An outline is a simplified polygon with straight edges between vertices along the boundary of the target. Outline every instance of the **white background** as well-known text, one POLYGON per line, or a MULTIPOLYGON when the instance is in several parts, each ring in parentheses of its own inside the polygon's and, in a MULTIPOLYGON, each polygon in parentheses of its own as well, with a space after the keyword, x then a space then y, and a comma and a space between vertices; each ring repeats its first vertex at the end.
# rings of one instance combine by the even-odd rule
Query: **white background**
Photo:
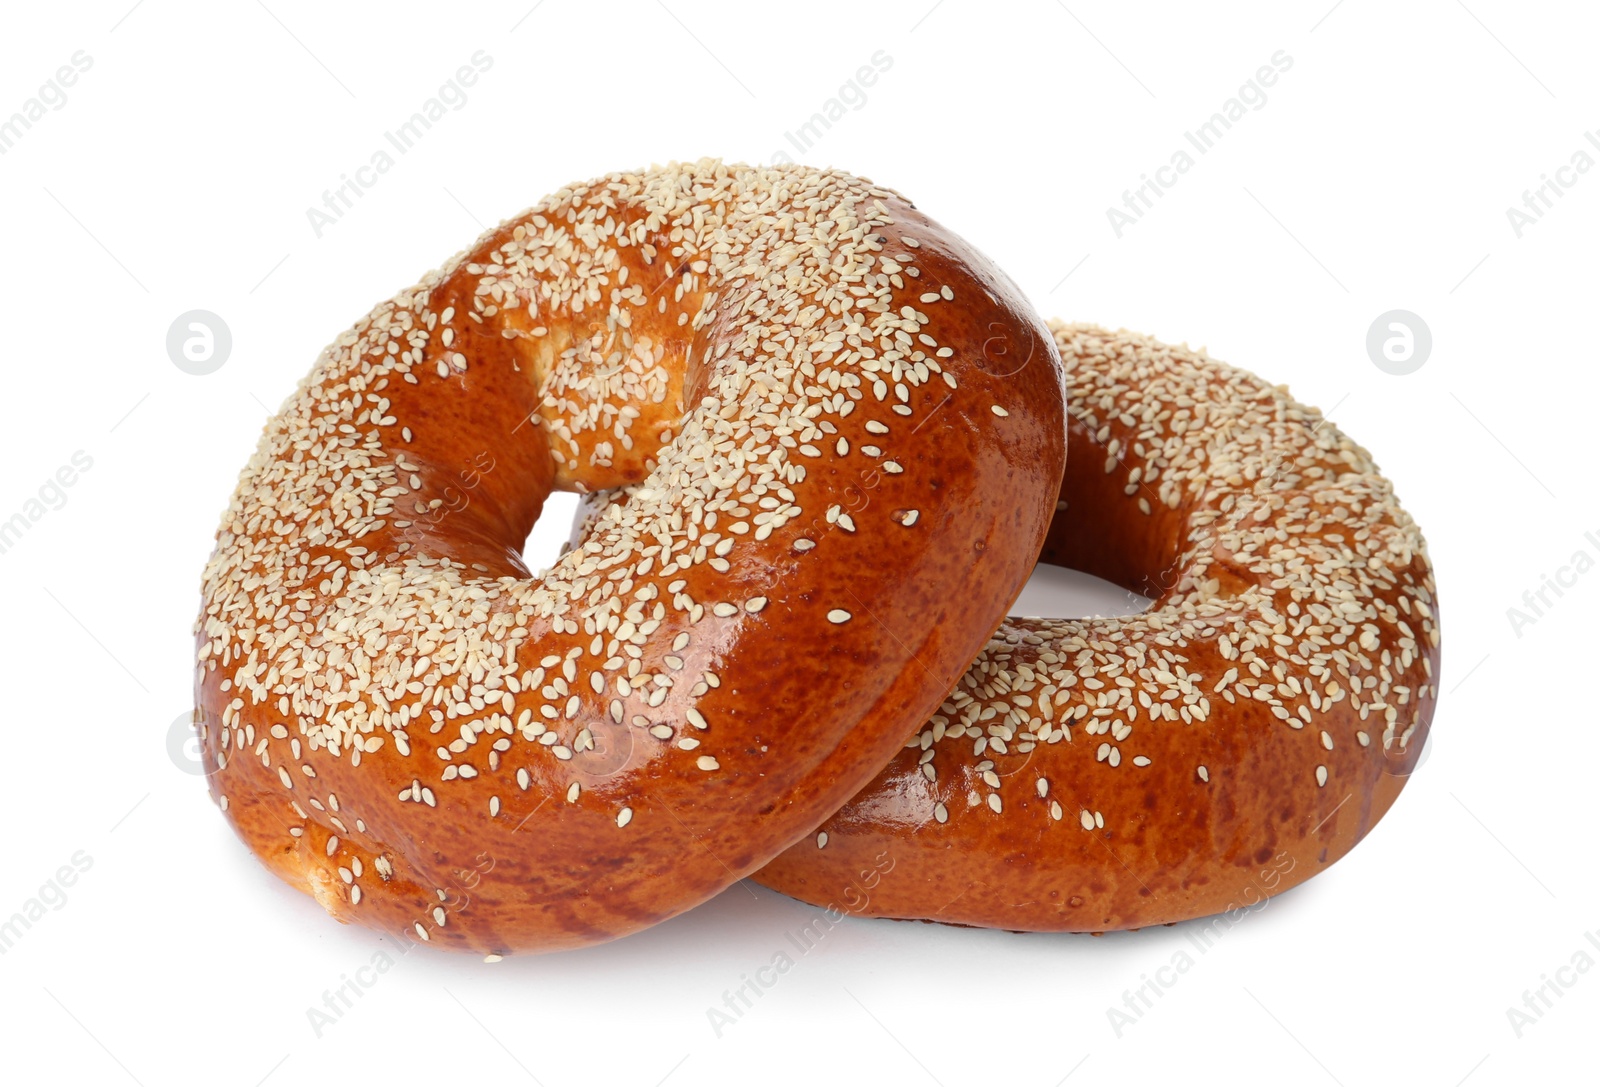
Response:
MULTIPOLYGON (((0 159, 6 370, 0 438, 0 521, 20 511, 78 450, 93 464, 0 560, 7 712, 0 921, 26 906, 79 853, 90 867, 0 958, 0 1079, 148 1085, 414 1081, 564 1085, 860 1082, 1049 1085, 1156 1083, 1510 1084, 1593 1081, 1600 969, 1582 975, 1519 1037, 1506 1013, 1600 935, 1600 880, 1594 869, 1596 571, 1518 632, 1506 614, 1581 549, 1600 559, 1594 464, 1596 242, 1600 171, 1584 175, 1519 239, 1505 213, 1600 130, 1594 18, 1578 5, 1438 0, 1172 5, 1050 0, 756 5, 679 0, 603 8, 567 0, 336 8, 308 0, 14 5, 0 39, 0 119, 17 109, 79 49, 93 65, 0 159), (567 181, 672 158, 768 159, 782 149, 898 187, 996 259, 1045 312, 1195 344, 1289 386, 1373 451, 1428 536, 1443 599, 1444 687, 1430 758, 1377 833, 1330 873, 1272 903, 1201 955, 1179 927, 1111 936, 1019 935, 880 921, 846 921, 718 1036, 707 1016, 817 911, 748 884, 647 933, 596 949, 485 965, 342 928, 268 874, 235 840, 169 735, 190 704, 191 622, 216 520, 268 414, 340 329, 497 222, 567 181), (317 237, 305 215, 479 49, 494 66, 344 217, 317 237), (1281 49, 1294 66, 1144 217, 1117 237, 1105 214, 1281 49), (212 310, 232 328, 232 355, 209 377, 180 372, 164 348, 168 325, 190 309, 212 310), (1364 347, 1374 317, 1400 307, 1431 326, 1433 354, 1409 377, 1381 373, 1364 347), (805 156, 785 141, 879 50, 893 63, 805 156), (1136 1024, 1116 1033, 1106 1012, 1183 949, 1197 961, 1136 1024), (306 1012, 383 949, 398 960, 320 1037, 306 1012)), ((1025 611, 1119 606, 1058 590, 1030 595, 1025 611)), ((535 535, 534 561, 549 561, 570 507, 559 504, 535 535)))

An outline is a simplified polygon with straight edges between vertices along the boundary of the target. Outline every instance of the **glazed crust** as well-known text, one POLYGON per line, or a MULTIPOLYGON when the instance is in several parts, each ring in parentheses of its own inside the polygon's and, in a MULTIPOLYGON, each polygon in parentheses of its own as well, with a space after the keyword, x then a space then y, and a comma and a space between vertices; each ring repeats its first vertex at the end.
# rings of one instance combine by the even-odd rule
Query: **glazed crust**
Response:
POLYGON ((1069 456, 1060 502, 1041 560, 1097 574, 1154 600, 1146 613, 1108 620, 1008 619, 922 733, 861 794, 754 878, 805 901, 867 916, 926 919, 1016 930, 1102 931, 1147 926, 1248 909, 1323 870, 1348 852, 1390 808, 1420 754, 1436 703, 1439 636, 1434 586, 1422 539, 1364 450, 1279 388, 1197 353, 1129 333, 1051 323, 1068 374, 1069 456))
POLYGON ((1054 345, 1013 286, 980 255, 891 192, 847 175, 791 167, 765 171, 706 162, 609 177, 560 191, 368 316, 330 348, 267 430, 221 525, 198 628, 197 720, 214 795, 244 842, 287 882, 312 894, 337 919, 486 955, 572 947, 616 938, 686 910, 762 865, 859 790, 935 709, 1021 589, 1048 524, 1064 456, 1062 377, 1054 345), (532 577, 518 554, 549 489, 592 490, 641 484, 548 572, 532 577))

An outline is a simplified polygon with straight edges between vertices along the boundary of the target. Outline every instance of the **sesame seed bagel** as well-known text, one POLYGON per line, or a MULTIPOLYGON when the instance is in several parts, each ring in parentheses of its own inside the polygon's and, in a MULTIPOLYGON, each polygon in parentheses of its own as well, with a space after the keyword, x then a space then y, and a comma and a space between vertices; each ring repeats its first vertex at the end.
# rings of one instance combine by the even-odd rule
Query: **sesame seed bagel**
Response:
POLYGON ((1065 452, 1062 377, 1054 344, 1014 287, 984 258, 891 191, 842 173, 701 162, 603 178, 559 191, 373 311, 330 347, 268 426, 225 514, 202 586, 195 713, 213 796, 250 849, 339 920, 490 956, 596 944, 689 909, 766 862, 859 790, 940 703, 1023 585, 1048 525, 1065 452), (549 492, 638 485, 545 574, 531 575, 519 554, 549 492))
POLYGON ((1365 451, 1284 390, 1198 353, 1126 332, 1051 323, 1068 375, 1069 459, 1042 561, 1087 571, 1154 599, 1143 615, 1078 620, 1011 618, 1001 627, 927 725, 864 791, 754 878, 809 903, 859 902, 850 912, 1019 930, 1102 931, 1146 926, 1246 909, 1320 872, 1350 850, 1390 808, 1419 756, 1436 701, 1439 633, 1433 580, 1422 537, 1365 451))

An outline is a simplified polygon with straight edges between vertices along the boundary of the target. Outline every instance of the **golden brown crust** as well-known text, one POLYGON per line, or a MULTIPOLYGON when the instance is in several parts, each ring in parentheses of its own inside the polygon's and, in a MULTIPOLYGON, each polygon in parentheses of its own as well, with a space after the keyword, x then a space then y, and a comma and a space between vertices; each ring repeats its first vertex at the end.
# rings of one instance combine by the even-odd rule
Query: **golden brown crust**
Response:
POLYGON ((816 905, 837 901, 847 888, 871 886, 855 913, 1024 930, 1102 931, 1146 926, 1245 909, 1319 872, 1349 851, 1390 807, 1419 756, 1435 706, 1439 643, 1433 578, 1420 535, 1365 452, 1282 390, 1199 354, 1129 333, 1051 323, 1068 375, 1069 455, 1061 502, 1041 559, 1094 573, 1153 598, 1151 610, 1135 617, 1073 621, 1013 619, 1004 624, 926 728, 861 794, 754 878, 816 905))
POLYGON ((1046 527, 1064 452, 1061 375, 1053 345, 1014 289, 983 258, 890 192, 849 176, 794 167, 763 171, 704 162, 609 177, 558 192, 367 317, 336 343, 270 424, 222 522, 198 626, 197 718, 213 793, 244 841, 288 882, 311 893, 336 918, 479 953, 545 950, 609 940, 688 909, 765 862, 858 790, 935 708, 1024 581, 1046 527), (640 483, 546 574, 530 577, 518 553, 550 488, 588 490, 640 483))

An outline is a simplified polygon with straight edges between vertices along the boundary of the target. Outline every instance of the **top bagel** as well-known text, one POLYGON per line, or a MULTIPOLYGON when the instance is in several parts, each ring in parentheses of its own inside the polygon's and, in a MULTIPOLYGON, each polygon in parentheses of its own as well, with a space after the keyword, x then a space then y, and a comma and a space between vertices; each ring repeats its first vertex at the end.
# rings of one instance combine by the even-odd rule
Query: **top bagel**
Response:
POLYGON ((373 311, 330 347, 267 428, 225 514, 202 588, 195 714, 214 795, 241 837, 279 875, 340 919, 487 955, 568 947, 616 938, 687 909, 765 863, 861 788, 941 703, 1027 578, 1049 522, 1065 458, 1062 377, 1055 346, 1013 285, 983 257, 890 191, 843 173, 699 163, 608 176, 560 191, 373 311), (518 554, 550 489, 590 490, 642 483, 546 574, 531 577, 518 554))

